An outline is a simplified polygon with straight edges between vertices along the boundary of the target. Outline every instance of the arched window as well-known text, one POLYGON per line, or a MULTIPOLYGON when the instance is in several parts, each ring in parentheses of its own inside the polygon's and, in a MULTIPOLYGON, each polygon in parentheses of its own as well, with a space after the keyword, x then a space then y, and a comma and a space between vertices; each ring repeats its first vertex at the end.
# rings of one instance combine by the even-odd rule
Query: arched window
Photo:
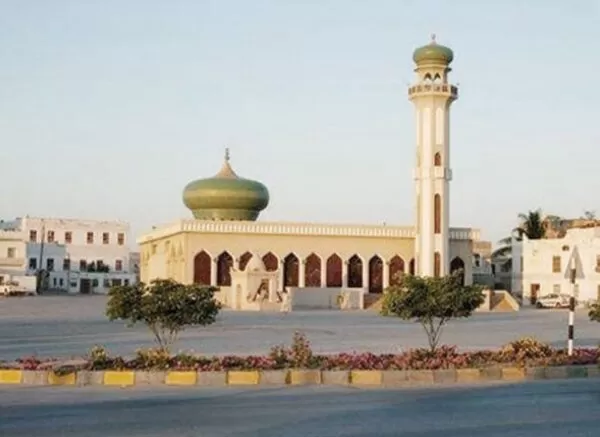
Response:
POLYGON ((460 270, 461 272, 461 284, 464 285, 465 281, 465 265, 463 261, 460 257, 456 257, 451 261, 450 266, 450 272, 453 273, 460 270))
POLYGON ((262 259, 265 266, 266 271, 270 272, 277 271, 279 262, 277 256, 275 256, 272 252, 268 252, 268 253, 264 255, 262 259))
POLYGON ((389 285, 397 285, 400 281, 401 275, 405 272, 405 268, 404 261, 400 256, 396 255, 391 258, 389 265, 389 285))
POLYGON ((355 254, 348 261, 348 287, 354 288, 358 288, 363 287, 363 276, 362 271, 363 265, 362 261, 359 256, 355 254))
POLYGON ((231 269, 233 265, 233 258, 227 251, 221 253, 217 259, 217 286, 231 286, 231 269))
POLYGON ((410 260, 409 265, 409 274, 411 275, 415 275, 416 268, 415 267, 415 260, 414 258, 410 260))
POLYGON ((297 257, 292 253, 291 253, 285 257, 284 262, 284 286, 289 287, 298 287, 299 281, 299 261, 297 257))
POLYGON ((194 283, 198 284, 207 285, 211 285, 211 277, 212 261, 210 255, 204 251, 200 251, 194 258, 194 283))
POLYGON ((434 233, 436 234, 440 234, 441 232, 441 197, 439 194, 435 194, 434 197, 434 233))
POLYGON ((381 293, 383 290, 383 261, 379 256, 375 255, 370 259, 369 264, 369 280, 368 289, 369 293, 381 293))
POLYGON ((305 287, 321 287, 321 259, 317 254, 311 253, 306 259, 304 277, 305 275, 305 287))
POLYGON ((239 260, 239 270, 241 271, 245 270, 246 267, 253 255, 249 252, 244 252, 246 253, 242 254, 239 260))
POLYGON ((442 164, 442 158, 440 152, 436 152, 434 156, 434 166, 441 166, 442 164))
POLYGON ((333 254, 327 259, 326 266, 326 287, 342 287, 342 259, 337 254, 333 254))

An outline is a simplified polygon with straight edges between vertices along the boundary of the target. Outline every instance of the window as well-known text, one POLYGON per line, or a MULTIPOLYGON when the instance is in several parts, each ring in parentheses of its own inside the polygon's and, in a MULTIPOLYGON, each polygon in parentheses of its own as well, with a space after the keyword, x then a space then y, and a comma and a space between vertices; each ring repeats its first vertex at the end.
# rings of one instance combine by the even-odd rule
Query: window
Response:
POLYGON ((108 232, 104 232, 102 235, 102 238, 103 244, 108 244, 110 243, 110 239, 109 234, 108 232))
POLYGON ((34 270, 37 269, 37 259, 35 258, 30 258, 28 264, 30 270, 34 270))
POLYGON ((596 272, 600 272, 600 255, 597 255, 596 260, 596 265, 595 270, 596 272))
POLYGON ((54 271, 54 259, 52 258, 48 258, 46 261, 46 267, 47 271, 54 271))
POLYGON ((53 287, 56 287, 57 285, 57 279, 55 276, 53 279, 53 287))
POLYGON ((30 230, 29 234, 29 238, 30 242, 31 242, 35 243, 37 240, 37 231, 35 230, 30 230))
POLYGON ((95 289, 96 286, 97 288, 99 284, 99 280, 96 278, 95 277, 92 281, 92 285, 95 289))
POLYGON ((104 288, 108 288, 110 287, 110 283, 109 279, 104 279, 103 282, 103 286, 104 288))
POLYGON ((64 239, 66 244, 68 244, 72 243, 72 232, 68 231, 66 231, 64 235, 64 239))
POLYGON ((434 156, 434 166, 441 166, 442 164, 442 160, 440 152, 437 152, 434 156))
POLYGON ((118 245, 124 245, 125 240, 125 236, 124 233, 118 233, 117 238, 118 245))
POLYGON ((16 248, 14 247, 9 247, 7 250, 7 258, 15 258, 16 256, 16 248))
POLYGON ((65 279, 61 278, 59 280, 59 286, 62 287, 64 286, 64 280, 65 279))
POLYGON ((435 194, 434 197, 434 233, 436 234, 440 234, 441 232, 441 197, 439 194, 435 194))
POLYGON ((559 284, 554 284, 553 287, 553 293, 557 295, 560 295, 561 293, 561 285, 559 284))
POLYGON ((87 263, 86 260, 80 260, 79 265, 80 272, 81 271, 86 271, 87 267, 87 263))
POLYGON ((118 271, 122 271, 123 267, 123 263, 122 260, 116 260, 115 263, 115 270, 118 271))
POLYGON ((47 233, 46 238, 48 243, 53 243, 55 240, 55 234, 53 230, 48 230, 47 233))
POLYGON ((71 266, 71 263, 69 258, 65 258, 64 260, 63 258, 63 270, 67 270, 66 271, 70 270, 71 266))
POLYGON ((561 256, 553 256, 552 259, 552 272, 555 273, 560 273, 562 269, 561 268, 561 256))
POLYGON ((129 279, 124 279, 123 283, 124 283, 125 286, 128 286, 129 284, 129 279))
POLYGON ((122 284, 122 283, 121 279, 113 279, 112 282, 112 286, 121 286, 122 284))
POLYGON ((94 242, 94 233, 92 232, 87 232, 87 243, 89 244, 93 244, 94 242))

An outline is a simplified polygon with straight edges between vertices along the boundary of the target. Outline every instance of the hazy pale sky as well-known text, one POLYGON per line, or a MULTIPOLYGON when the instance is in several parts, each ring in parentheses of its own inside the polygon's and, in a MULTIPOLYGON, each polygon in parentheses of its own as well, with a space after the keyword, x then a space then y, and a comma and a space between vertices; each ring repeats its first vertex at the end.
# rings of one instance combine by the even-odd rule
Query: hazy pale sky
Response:
POLYGON ((192 179, 214 175, 221 166, 225 146, 231 147, 232 165, 239 175, 260 180, 270 189, 271 203, 260 220, 411 224, 414 220, 414 191, 411 170, 415 163, 414 107, 407 99, 407 84, 413 81, 412 50, 429 42, 431 33, 455 51, 452 80, 460 85, 460 99, 452 106, 451 157, 454 179, 451 184, 451 225, 481 227, 484 239, 498 240, 514 226, 517 213, 540 207, 546 212, 569 217, 599 209, 600 184, 600 84, 600 2, 596 0, 561 1, 399 0, 101 0, 0 0, 0 141, 1 153, 0 216, 6 218, 27 215, 128 220, 136 235, 157 224, 191 216, 181 201, 182 188, 192 179))

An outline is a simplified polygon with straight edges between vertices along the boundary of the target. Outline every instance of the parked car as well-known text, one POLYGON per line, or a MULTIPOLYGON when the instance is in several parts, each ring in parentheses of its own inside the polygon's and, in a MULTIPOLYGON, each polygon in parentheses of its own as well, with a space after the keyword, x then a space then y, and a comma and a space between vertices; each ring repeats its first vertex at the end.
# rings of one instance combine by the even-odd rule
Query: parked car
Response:
POLYGON ((569 302, 570 296, 565 294, 556 294, 552 293, 554 294, 549 294, 541 297, 537 299, 536 306, 538 308, 566 308, 569 306, 569 302))

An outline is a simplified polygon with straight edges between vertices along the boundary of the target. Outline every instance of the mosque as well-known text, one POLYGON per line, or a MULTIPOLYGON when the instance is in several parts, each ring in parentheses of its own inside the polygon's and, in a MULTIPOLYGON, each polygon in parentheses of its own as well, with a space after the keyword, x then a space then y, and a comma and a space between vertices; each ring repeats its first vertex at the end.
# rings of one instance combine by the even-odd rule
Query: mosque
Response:
POLYGON ((416 113, 416 164, 414 169, 416 222, 411 226, 326 224, 322 223, 266 222, 258 220, 259 214, 269 205, 269 191, 262 183, 239 176, 232 167, 228 151, 219 172, 213 177, 192 181, 184 189, 183 200, 194 216, 152 230, 139 238, 141 257, 141 280, 147 282, 156 278, 170 278, 185 283, 200 283, 219 287, 225 293, 232 287, 232 274, 245 270, 250 260, 277 278, 277 288, 295 287, 364 289, 368 293, 379 293, 399 279, 400 273, 440 277, 461 268, 465 284, 473 283, 473 242, 479 240, 479 230, 449 227, 451 169, 449 140, 450 106, 458 97, 458 87, 449 83, 450 66, 454 56, 451 49, 437 43, 434 36, 430 43, 414 50, 416 82, 408 88, 408 98, 414 105, 416 113))

